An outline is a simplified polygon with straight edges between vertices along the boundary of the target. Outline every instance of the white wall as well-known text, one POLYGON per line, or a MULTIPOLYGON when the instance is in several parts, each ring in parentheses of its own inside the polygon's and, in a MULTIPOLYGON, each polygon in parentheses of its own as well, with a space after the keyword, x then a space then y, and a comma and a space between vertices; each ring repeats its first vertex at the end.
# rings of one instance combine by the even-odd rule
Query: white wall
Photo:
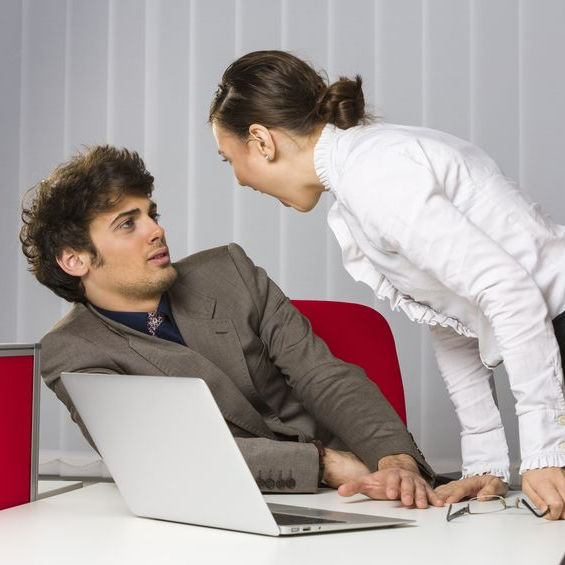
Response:
MULTIPOLYGON (((235 240, 294 298, 332 298, 373 305, 389 319, 397 340, 405 384, 410 427, 431 462, 442 468, 456 468, 459 463, 458 427, 443 388, 424 328, 410 323, 383 303, 375 304, 367 288, 350 280, 341 266, 338 247, 324 224, 329 198, 307 216, 282 208, 276 201, 236 187, 229 167, 219 161, 206 119, 209 101, 224 68, 237 56, 254 49, 285 48, 328 70, 330 76, 363 74, 367 102, 388 121, 437 127, 472 140, 490 152, 508 174, 517 179, 558 221, 565 222, 565 202, 562 179, 565 84, 562 55, 565 51, 565 2, 559 0, 149 0, 4 0, 0 1, 0 158, 2 206, 0 210, 0 258, 5 267, 0 282, 2 318, 0 341, 36 341, 69 307, 38 285, 26 271, 17 240, 19 199, 24 190, 85 144, 107 142, 139 150, 156 179, 156 193, 174 257, 235 240)), ((49 390, 43 389, 41 445, 44 449, 81 449, 86 446, 49 390)), ((508 424, 513 457, 517 456, 517 434, 504 375, 498 375, 505 420, 508 424)))

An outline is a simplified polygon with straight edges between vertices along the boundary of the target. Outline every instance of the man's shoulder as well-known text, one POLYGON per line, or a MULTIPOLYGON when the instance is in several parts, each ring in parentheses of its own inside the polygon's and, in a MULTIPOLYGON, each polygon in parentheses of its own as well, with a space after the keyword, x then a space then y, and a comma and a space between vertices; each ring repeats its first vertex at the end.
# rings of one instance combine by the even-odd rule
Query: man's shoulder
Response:
POLYGON ((75 303, 69 312, 62 318, 43 336, 42 341, 49 338, 63 334, 76 334, 80 328, 87 328, 95 323, 95 317, 90 313, 85 305, 80 303, 75 303))
POLYGON ((175 268, 181 277, 190 276, 194 274, 205 272, 228 273, 240 268, 240 266, 250 261, 243 248, 233 241, 229 244, 204 250, 190 255, 174 263, 175 268))
MULTIPOLYGON (((83 304, 75 304, 68 314, 56 323, 41 339, 41 372, 46 383, 50 386, 53 381, 57 379, 62 371, 81 370, 83 361, 88 357, 97 358, 100 362, 100 358, 106 355, 108 340, 111 333, 98 317, 94 314, 83 304)), ((86 366, 100 366, 97 364, 87 363, 86 366)))

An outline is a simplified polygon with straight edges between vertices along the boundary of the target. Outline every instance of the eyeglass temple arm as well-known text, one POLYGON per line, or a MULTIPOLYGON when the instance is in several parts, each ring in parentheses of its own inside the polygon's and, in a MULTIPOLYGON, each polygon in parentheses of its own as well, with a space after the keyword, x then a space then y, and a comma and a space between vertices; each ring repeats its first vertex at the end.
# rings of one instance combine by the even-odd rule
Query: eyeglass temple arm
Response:
POLYGON ((466 506, 460 509, 452 514, 451 512, 452 508, 452 504, 451 503, 448 509, 447 520, 448 522, 456 518, 465 514, 469 513, 469 505, 466 506))
POLYGON ((549 505, 545 511, 541 512, 536 509, 529 504, 524 498, 520 498, 517 502, 522 504, 536 516, 540 518, 544 516, 549 513, 550 510, 549 505))

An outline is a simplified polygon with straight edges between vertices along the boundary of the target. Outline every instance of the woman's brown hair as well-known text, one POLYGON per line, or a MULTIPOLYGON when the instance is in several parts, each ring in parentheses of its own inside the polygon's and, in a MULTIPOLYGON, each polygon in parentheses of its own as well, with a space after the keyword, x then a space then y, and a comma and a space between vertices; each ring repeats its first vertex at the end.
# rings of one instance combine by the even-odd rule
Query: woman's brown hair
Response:
POLYGON ((330 123, 344 129, 369 121, 370 117, 366 114, 361 77, 357 74, 354 80, 344 77, 328 86, 327 80, 304 61, 287 52, 271 50, 251 52, 238 59, 227 68, 211 104, 209 115, 210 123, 215 122, 244 140, 248 135, 248 129, 251 124, 258 123, 268 128, 284 128, 298 134, 309 135, 321 124, 330 123))

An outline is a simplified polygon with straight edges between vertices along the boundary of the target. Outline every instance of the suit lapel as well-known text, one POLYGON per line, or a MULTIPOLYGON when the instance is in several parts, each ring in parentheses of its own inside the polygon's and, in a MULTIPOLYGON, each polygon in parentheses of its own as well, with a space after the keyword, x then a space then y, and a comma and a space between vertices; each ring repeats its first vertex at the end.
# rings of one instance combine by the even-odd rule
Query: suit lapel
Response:
POLYGON ((235 385, 249 398, 256 395, 256 391, 249 373, 242 347, 233 322, 229 319, 213 319, 215 308, 216 300, 190 290, 181 284, 174 286, 174 292, 170 292, 171 304, 175 320, 186 344, 192 349, 197 351, 212 362, 231 378, 235 385), (183 292, 181 301, 179 294, 179 286, 183 292))

